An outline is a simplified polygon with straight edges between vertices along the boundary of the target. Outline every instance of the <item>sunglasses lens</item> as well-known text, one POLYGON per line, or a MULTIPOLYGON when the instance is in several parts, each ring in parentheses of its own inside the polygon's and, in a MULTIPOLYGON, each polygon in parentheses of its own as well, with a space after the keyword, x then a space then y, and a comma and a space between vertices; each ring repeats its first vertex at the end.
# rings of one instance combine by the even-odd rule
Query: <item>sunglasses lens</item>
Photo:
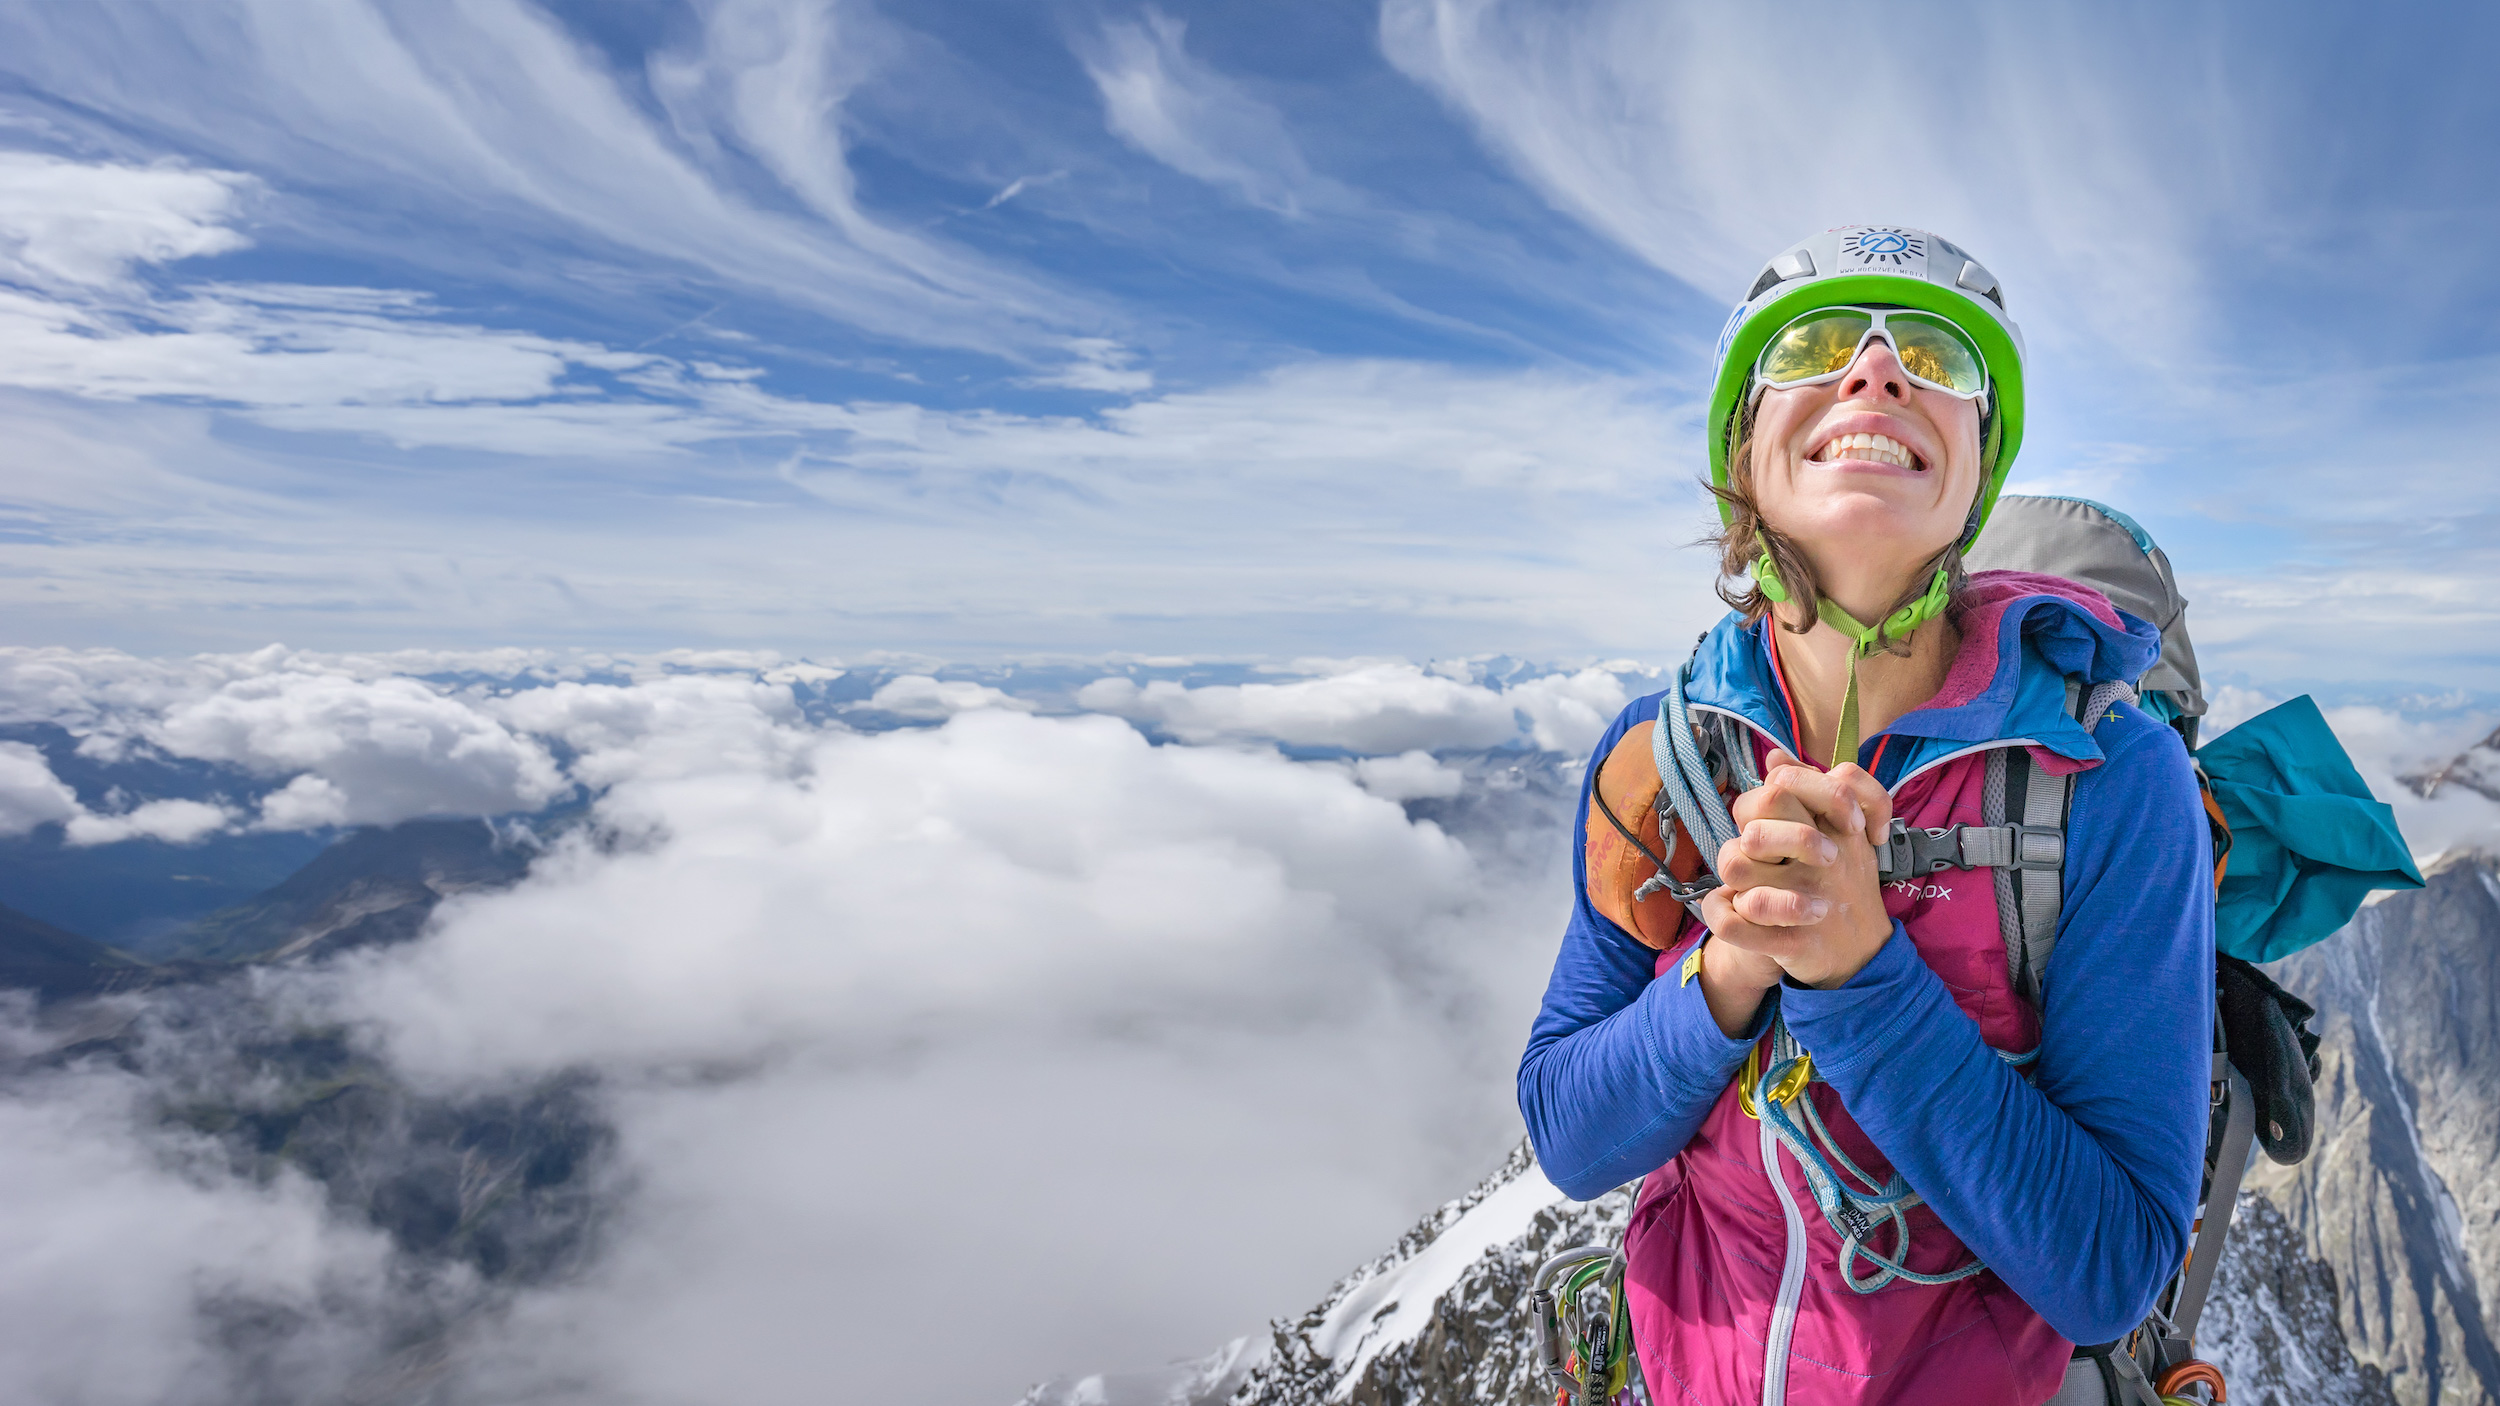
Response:
POLYGON ((1778 333, 1763 353, 1759 371, 1763 380, 1773 385, 1783 385, 1844 370, 1873 322, 1866 314, 1845 309, 1807 315, 1778 333))
POLYGON ((1901 362, 1914 378, 1963 396, 1975 396, 1985 385, 1984 369, 1976 351, 1959 331, 1942 322, 1903 314, 1888 315, 1885 329, 1892 335, 1901 362))

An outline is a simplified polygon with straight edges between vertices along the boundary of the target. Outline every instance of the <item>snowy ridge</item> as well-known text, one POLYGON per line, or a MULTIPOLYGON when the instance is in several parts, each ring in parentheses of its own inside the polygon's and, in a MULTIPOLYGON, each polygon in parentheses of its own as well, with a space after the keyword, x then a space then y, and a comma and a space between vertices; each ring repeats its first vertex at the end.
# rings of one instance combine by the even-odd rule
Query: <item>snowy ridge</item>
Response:
POLYGON ((1340 1398, 1384 1350, 1411 1342, 1430 1325, 1435 1308, 1471 1267, 1490 1252, 1522 1237, 1538 1214, 1566 1199, 1543 1175, 1522 1171, 1486 1190, 1413 1255, 1351 1280, 1308 1337, 1314 1350, 1341 1364, 1340 1398))
POLYGON ((1386 1254, 1352 1273, 1301 1318, 1274 1323, 1272 1350, 1229 1400, 1229 1406, 1355 1406, 1522 1401, 1544 1394, 1525 1301, 1532 1275, 1544 1259, 1573 1246, 1617 1241, 1632 1203, 1629 1187, 1587 1203, 1569 1201, 1543 1177, 1525 1141, 1476 1189, 1427 1216, 1386 1254))

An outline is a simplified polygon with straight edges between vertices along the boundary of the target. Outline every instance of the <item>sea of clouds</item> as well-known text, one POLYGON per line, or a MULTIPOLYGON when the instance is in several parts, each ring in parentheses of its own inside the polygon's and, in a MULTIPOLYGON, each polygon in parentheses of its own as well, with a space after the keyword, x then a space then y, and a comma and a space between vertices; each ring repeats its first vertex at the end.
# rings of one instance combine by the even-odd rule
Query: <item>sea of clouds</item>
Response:
MULTIPOLYGON (((218 784, 177 800, 70 784, 31 742, 0 743, 0 832, 60 825, 67 845, 213 845, 228 837, 459 815, 489 817, 535 857, 518 886, 447 899, 424 938, 303 970, 262 970, 225 1018, 166 994, 112 997, 90 1021, 131 1022, 137 1053, 62 1058, 88 1031, 20 1000, 0 1020, 0 1181, 9 1188, 0 1375, 51 1399, 99 1403, 322 1399, 377 1390, 376 1363, 405 1360, 412 1302, 457 1325, 436 1388, 461 1401, 691 1402, 865 1399, 941 1385, 947 1399, 1008 1401, 1033 1379, 1192 1354, 1300 1306, 1434 1203, 1472 1182, 1517 1138, 1509 1078, 1567 903, 1567 807, 1588 747, 1656 672, 1621 663, 1538 669, 1507 661, 1311 661, 1265 668, 1137 659, 951 671, 926 661, 823 664, 744 653, 319 655, 279 650, 163 661, 103 651, 0 650, 0 725, 60 727, 103 772, 146 758, 203 768, 218 784), (346 1028, 360 1053, 424 1095, 479 1100, 581 1078, 613 1141, 591 1180, 605 1207, 595 1248, 573 1272, 513 1289, 413 1261, 301 1173, 241 1163, 173 1112, 220 1077, 222 1051, 266 1028, 346 1028)), ((2467 791, 2421 801, 2393 778, 2480 737, 2492 719, 2454 709, 2366 706, 2328 712, 2419 851, 2500 840, 2500 808, 2467 791)), ((2221 689, 2216 730, 2275 700, 2221 689)))

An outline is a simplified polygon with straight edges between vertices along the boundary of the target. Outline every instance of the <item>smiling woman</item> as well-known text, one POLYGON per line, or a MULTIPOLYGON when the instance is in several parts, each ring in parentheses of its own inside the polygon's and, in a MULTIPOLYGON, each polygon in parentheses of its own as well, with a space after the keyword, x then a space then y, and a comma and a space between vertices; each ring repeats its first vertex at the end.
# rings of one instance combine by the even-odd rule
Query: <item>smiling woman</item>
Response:
POLYGON ((2213 960, 2211 860, 2190 766, 2178 734, 2121 700, 2158 652, 2157 631, 2090 588, 2050 576, 1962 570, 2021 439, 2023 346, 1992 274, 1952 244, 1918 230, 1854 227, 1808 239, 1767 263, 1722 335, 1710 420, 1713 478, 1724 521, 1722 597, 1733 606, 1664 695, 1633 702, 1597 746, 1582 797, 1580 894, 1520 1074, 1520 1098, 1545 1172, 1575 1197, 1646 1176, 1625 1237, 1622 1304, 1653 1396, 1729 1403, 2102 1402, 2104 1345, 2140 1323, 2185 1250, 2204 1144, 2213 960), (1889 860, 1901 833, 2003 832, 2009 803, 2020 820, 2060 829, 2062 889, 2012 887, 2011 860, 1959 851, 1954 874, 1889 860), (2041 971, 2008 956, 2051 927, 2057 940, 2041 971))

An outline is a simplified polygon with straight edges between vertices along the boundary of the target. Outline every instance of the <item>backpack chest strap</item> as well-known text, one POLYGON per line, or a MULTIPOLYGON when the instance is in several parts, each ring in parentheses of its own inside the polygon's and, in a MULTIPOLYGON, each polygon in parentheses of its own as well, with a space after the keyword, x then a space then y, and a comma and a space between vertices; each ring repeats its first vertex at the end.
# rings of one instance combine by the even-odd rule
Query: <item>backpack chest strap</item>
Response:
POLYGON ((2062 866, 2064 855, 2064 827, 2056 824, 1955 825, 1944 827, 1916 827, 1896 818, 1877 857, 1878 881, 1888 883, 1920 877, 1947 869, 2002 868, 2055 872, 2062 866))

